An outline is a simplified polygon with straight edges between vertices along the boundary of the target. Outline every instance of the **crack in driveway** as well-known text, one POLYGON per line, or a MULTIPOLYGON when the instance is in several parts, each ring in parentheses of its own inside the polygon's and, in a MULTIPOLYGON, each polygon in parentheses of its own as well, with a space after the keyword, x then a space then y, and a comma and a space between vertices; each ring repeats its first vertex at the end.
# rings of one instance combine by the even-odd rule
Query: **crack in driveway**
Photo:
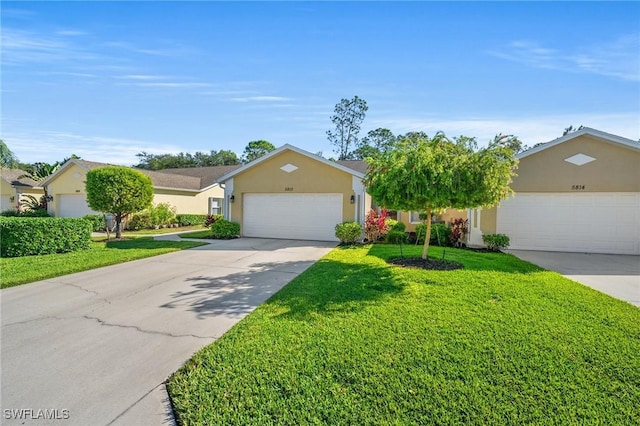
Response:
POLYGON ((191 337, 199 339, 217 339, 217 336, 201 336, 193 334, 174 334, 172 333, 153 330, 145 330, 138 326, 132 325, 110 323, 97 317, 93 317, 88 315, 84 315, 80 318, 97 321, 101 326, 115 327, 122 328, 130 328, 145 334, 162 335, 169 337, 181 338, 182 337, 191 337))

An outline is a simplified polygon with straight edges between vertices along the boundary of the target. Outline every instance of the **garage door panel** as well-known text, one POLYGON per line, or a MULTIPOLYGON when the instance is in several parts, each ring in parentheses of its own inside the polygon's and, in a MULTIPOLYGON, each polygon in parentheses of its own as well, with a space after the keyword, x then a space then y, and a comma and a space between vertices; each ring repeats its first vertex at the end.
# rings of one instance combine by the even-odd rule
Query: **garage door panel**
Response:
POLYGON ((640 193, 584 193, 582 194, 518 194, 513 198, 502 202, 497 214, 497 232, 507 234, 510 238, 510 248, 517 249, 560 251, 573 251, 603 253, 640 254, 640 193))
POLYGON ((335 241, 334 229, 336 224, 342 222, 342 194, 243 194, 243 235, 249 237, 278 238, 331 241, 335 241))
POLYGON ((62 194, 56 196, 59 208, 58 213, 58 217, 82 217, 91 214, 100 214, 100 213, 92 210, 87 204, 86 195, 82 194, 62 194))

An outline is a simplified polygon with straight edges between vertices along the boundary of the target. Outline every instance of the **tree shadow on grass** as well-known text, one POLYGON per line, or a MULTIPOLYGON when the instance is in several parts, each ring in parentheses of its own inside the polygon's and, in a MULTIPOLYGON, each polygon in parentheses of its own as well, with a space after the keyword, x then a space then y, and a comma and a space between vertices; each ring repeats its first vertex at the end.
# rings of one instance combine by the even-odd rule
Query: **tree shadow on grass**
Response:
POLYGON ((248 314, 265 301, 269 308, 278 312, 277 317, 306 320, 317 314, 333 314, 361 309, 367 304, 401 291, 405 284, 401 281, 394 278, 389 268, 338 262, 323 259, 313 265, 303 273, 298 275, 313 263, 303 261, 259 263, 251 265, 248 270, 217 276, 196 276, 185 279, 190 288, 171 294, 172 300, 160 306, 168 309, 185 308, 196 313, 200 319, 221 315, 234 318, 240 318, 248 314))
POLYGON ((113 249, 155 249, 178 248, 187 248, 196 247, 206 243, 201 243, 184 241, 156 240, 150 237, 142 237, 144 238, 139 238, 123 240, 110 240, 105 242, 105 247, 113 249))
MULTIPOLYGON (((446 249, 444 260, 459 263, 464 266, 463 270, 472 271, 488 271, 525 274, 541 272, 545 270, 533 264, 522 260, 510 254, 502 253, 480 252, 469 250, 459 249, 448 247, 445 249, 441 247, 429 247, 429 258, 436 259, 442 259, 442 252, 446 249)), ((368 255, 377 257, 384 260, 395 257, 400 257, 400 247, 396 245, 380 244, 374 244, 369 248, 368 255)), ((422 246, 417 246, 405 245, 403 248, 404 257, 421 257, 422 246)), ((453 271, 441 271, 445 273, 455 272, 453 271)))

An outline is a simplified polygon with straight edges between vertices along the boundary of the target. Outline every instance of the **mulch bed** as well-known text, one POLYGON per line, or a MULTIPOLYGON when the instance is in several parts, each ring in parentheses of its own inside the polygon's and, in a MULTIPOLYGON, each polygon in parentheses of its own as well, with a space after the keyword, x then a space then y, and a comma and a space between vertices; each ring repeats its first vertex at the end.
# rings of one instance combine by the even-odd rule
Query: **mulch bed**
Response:
POLYGON ((463 268, 462 264, 455 262, 430 258, 425 260, 420 257, 406 257, 402 258, 391 258, 386 261, 389 263, 398 266, 421 269, 432 270, 454 270, 463 268))

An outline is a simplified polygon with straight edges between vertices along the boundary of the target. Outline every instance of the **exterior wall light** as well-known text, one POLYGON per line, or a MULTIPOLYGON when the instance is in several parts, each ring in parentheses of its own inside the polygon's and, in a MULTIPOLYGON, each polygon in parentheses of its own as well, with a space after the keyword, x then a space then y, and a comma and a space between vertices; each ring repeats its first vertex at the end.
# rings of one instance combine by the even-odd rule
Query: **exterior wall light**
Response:
POLYGON ((233 203, 234 203, 235 199, 235 195, 231 195, 229 199, 230 202, 233 203))
POLYGON ((351 204, 355 204, 355 195, 351 195, 350 198, 350 202, 351 204))

